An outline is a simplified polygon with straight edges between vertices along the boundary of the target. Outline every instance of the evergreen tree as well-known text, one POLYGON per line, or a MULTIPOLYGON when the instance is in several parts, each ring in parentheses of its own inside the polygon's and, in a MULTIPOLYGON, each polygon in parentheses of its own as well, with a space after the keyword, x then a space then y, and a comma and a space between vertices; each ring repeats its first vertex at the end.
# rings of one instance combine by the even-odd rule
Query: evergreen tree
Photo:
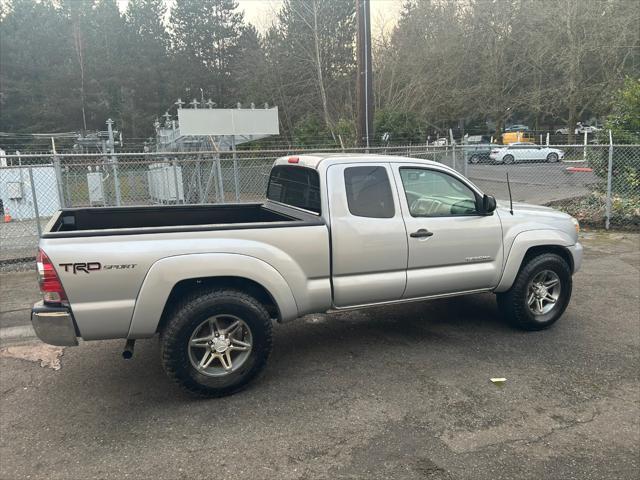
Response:
POLYGON ((68 89, 69 85, 68 68, 72 51, 70 40, 66 34, 68 26, 56 12, 55 6, 51 1, 45 0, 36 3, 31 0, 14 0, 0 21, 0 130, 8 132, 60 131, 68 128, 70 123, 79 125, 78 116, 71 107, 68 89))
POLYGON ((233 91, 234 98, 236 98, 244 104, 253 102, 257 105, 267 102, 273 105, 276 101, 267 81, 268 72, 265 52, 260 35, 254 26, 249 24, 243 28, 238 39, 238 45, 237 56, 232 69, 235 87, 233 91))
POLYGON ((151 132, 153 121, 174 103, 175 99, 169 85, 172 71, 168 68, 170 60, 168 57, 169 37, 163 22, 166 11, 165 1, 161 0, 129 0, 126 12, 127 42, 122 54, 127 59, 128 67, 123 82, 122 126, 132 138, 140 141, 151 132))
POLYGON ((186 89, 194 98, 199 97, 200 89, 203 88, 203 95, 212 98, 220 107, 234 104, 236 100, 232 97, 232 80, 233 66, 237 59, 238 51, 238 39, 243 27, 243 14, 236 11, 238 3, 233 0, 183 0, 176 3, 171 12, 172 43, 180 72, 177 89, 186 89))

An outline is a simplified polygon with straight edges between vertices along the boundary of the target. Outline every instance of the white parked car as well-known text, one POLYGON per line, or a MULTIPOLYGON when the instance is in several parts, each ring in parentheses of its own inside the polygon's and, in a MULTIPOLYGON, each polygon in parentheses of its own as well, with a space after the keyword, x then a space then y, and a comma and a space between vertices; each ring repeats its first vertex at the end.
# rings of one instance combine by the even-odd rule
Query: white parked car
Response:
MULTIPOLYGON (((583 124, 579 122, 574 130, 574 134, 581 134, 588 133, 586 134, 596 133, 602 129, 599 127, 583 124)), ((563 127, 555 130, 555 134, 569 135, 569 127, 563 127)))
POLYGON ((491 160, 497 163, 501 163, 510 164, 515 162, 530 161, 537 161, 558 162, 564 158, 564 151, 557 149, 525 142, 519 142, 492 149, 489 156, 491 160))
POLYGON ((579 123, 576 128, 575 131, 576 134, 583 134, 587 133, 588 134, 595 133, 601 130, 600 128, 593 126, 579 123))

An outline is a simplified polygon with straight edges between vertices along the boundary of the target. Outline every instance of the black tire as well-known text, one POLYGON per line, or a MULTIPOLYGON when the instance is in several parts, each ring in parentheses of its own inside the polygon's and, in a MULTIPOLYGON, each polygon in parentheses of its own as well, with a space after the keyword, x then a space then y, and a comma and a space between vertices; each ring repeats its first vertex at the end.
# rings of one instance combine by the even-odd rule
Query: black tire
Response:
POLYGON ((546 253, 530 258, 526 258, 517 275, 513 285, 509 291, 497 294, 498 305, 502 313, 512 326, 529 331, 541 330, 549 327, 561 317, 569 303, 572 291, 572 279, 570 267, 564 259, 556 254, 546 253), (546 270, 555 273, 560 281, 560 293, 552 309, 546 314, 534 314, 527 303, 530 282, 539 274, 546 270))
POLYGON ((472 155, 469 160, 471 164, 478 164, 480 161, 480 156, 478 155, 472 155))
POLYGON ((272 347, 272 322, 264 306, 254 298, 240 291, 230 289, 197 292, 183 301, 176 309, 161 333, 161 362, 166 374, 190 394, 203 397, 221 397, 235 393, 242 389, 262 371, 265 366, 272 347), (251 351, 238 370, 218 377, 208 376, 198 371, 189 358, 189 343, 191 336, 202 323, 212 316, 223 314, 232 315, 241 319, 249 329, 252 337, 252 346, 251 351))
POLYGON ((546 162, 553 163, 558 162, 559 158, 558 154, 553 152, 552 152, 548 154, 546 160, 548 161, 546 162))
POLYGON ((514 156, 510 154, 508 154, 503 157, 503 163, 506 164, 510 164, 514 163, 514 156))

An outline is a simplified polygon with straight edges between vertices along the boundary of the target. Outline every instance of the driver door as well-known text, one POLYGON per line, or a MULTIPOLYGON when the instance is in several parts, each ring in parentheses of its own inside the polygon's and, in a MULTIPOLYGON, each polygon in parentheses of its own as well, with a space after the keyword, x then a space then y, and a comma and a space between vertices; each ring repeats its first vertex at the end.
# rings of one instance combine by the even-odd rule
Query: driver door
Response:
POLYGON ((403 298, 414 298, 493 288, 498 284, 502 269, 503 251, 501 222, 496 212, 486 215, 479 213, 480 196, 460 177, 444 169, 408 163, 393 165, 394 175, 400 195, 400 204, 405 223, 408 243, 408 259, 407 282, 403 298))

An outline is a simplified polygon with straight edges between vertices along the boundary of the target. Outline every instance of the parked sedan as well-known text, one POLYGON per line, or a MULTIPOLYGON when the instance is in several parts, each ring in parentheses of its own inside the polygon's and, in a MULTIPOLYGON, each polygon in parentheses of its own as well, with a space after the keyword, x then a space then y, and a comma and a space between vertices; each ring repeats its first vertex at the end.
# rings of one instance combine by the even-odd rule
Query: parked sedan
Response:
POLYGON ((504 129, 505 132, 516 132, 520 131, 525 132, 530 130, 528 126, 520 124, 515 124, 509 126, 504 129))
POLYGON ((576 134, 583 134, 585 133, 590 134, 595 133, 601 130, 602 129, 594 126, 579 123, 576 128, 575 131, 576 134))
POLYGON ((512 143, 506 146, 492 149, 489 156, 491 160, 497 163, 501 163, 510 164, 515 162, 528 161, 545 161, 553 163, 563 159, 565 155, 563 151, 555 148, 551 148, 547 146, 542 146, 531 143, 519 142, 521 143, 512 143))

